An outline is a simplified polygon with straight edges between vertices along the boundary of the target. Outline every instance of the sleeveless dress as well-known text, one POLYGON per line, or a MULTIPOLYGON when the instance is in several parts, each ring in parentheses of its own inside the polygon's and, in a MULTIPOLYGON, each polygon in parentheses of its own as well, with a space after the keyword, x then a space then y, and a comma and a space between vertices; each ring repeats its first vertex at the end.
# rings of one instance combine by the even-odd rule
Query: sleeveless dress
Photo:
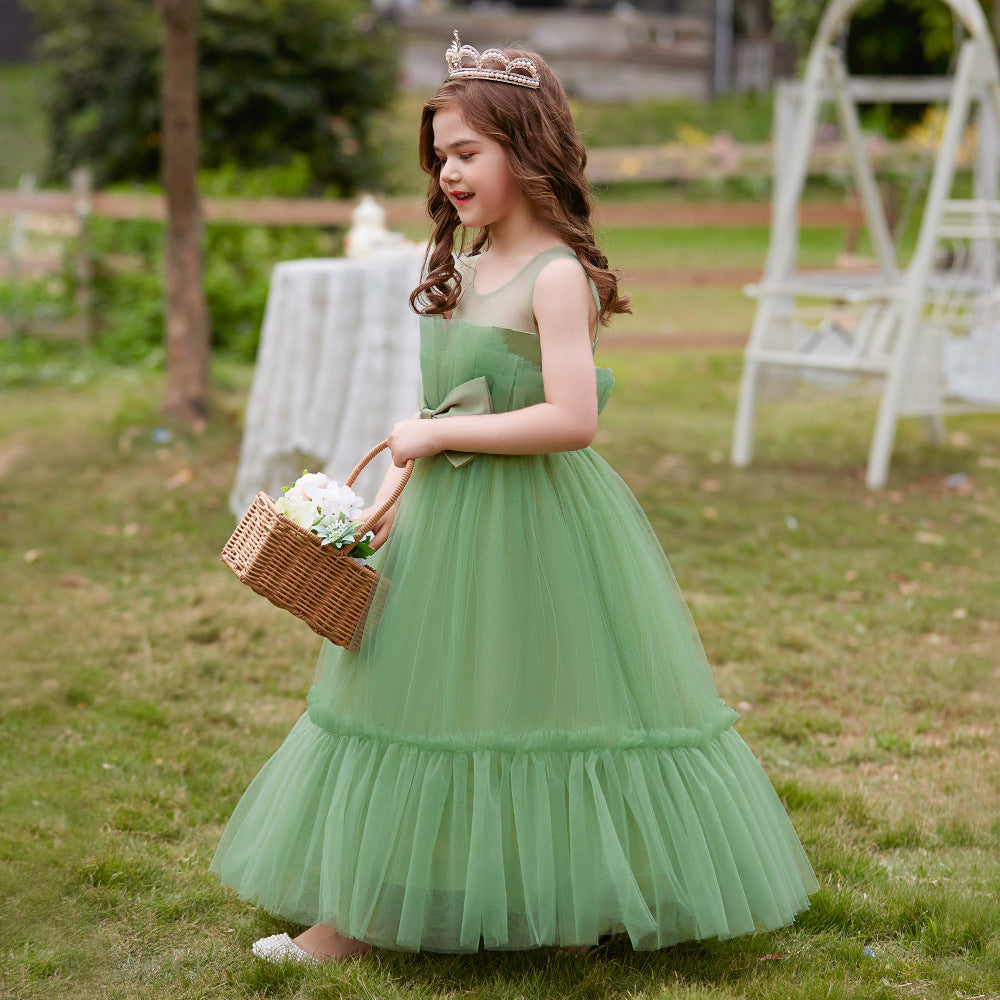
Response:
MULTIPOLYGON (((595 943, 603 933, 626 933, 636 949, 655 949, 683 940, 740 935, 787 925, 818 885, 784 808, 752 753, 732 727, 738 716, 719 699, 705 654, 663 552, 636 500, 613 470, 590 447, 578 451, 526 456, 436 456, 417 460, 388 540, 370 562, 382 573, 382 589, 357 653, 324 642, 306 712, 242 796, 210 867, 242 896, 297 924, 328 923, 345 935, 391 949, 454 952, 595 943)), ((425 416, 485 380, 493 412, 544 402, 540 348, 530 308, 535 277, 546 263, 571 251, 553 247, 491 296, 474 292, 474 261, 461 261, 464 293, 453 318, 423 317, 420 350, 425 416)), ((595 369, 601 406, 614 380, 608 369, 595 369)))

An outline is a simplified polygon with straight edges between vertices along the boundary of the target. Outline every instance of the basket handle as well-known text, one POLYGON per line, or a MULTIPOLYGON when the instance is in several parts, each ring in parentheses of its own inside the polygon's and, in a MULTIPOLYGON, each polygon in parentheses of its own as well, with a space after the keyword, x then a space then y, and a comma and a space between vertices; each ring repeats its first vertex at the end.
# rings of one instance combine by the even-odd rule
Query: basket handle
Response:
MULTIPOLYGON (((360 533, 361 537, 370 532, 399 498, 408 480, 413 468, 414 460, 410 459, 406 463, 402 476, 393 491, 383 504, 364 522, 360 533)), ((372 459, 388 447, 387 439, 376 445, 361 459, 347 478, 344 485, 351 486, 359 474, 372 459)))

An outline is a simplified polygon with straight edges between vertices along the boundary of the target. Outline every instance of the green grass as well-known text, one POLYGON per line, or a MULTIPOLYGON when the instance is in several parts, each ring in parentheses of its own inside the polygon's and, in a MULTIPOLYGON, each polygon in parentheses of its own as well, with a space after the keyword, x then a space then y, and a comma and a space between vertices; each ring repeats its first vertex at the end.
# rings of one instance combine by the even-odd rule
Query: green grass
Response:
MULTIPOLYGON (((660 229, 620 227, 600 232, 601 247, 615 266, 627 271, 634 268, 697 268, 718 265, 730 267, 763 265, 769 243, 769 231, 766 227, 660 229)), ((843 232, 838 229, 805 229, 801 231, 802 260, 805 265, 832 265, 843 244, 843 232)))
MULTIPOLYGON (((710 273, 714 268, 748 268, 762 275, 769 241, 769 230, 757 226, 734 229, 698 228, 660 229, 616 228, 598 233, 601 245, 611 261, 625 276, 624 289, 632 298, 633 314, 616 318, 609 334, 644 334, 667 335, 709 333, 732 334, 750 330, 756 301, 746 296, 739 284, 693 284, 682 286, 661 283, 650 272, 699 270, 710 273), (641 272, 634 280, 628 280, 629 272, 641 272)), ((832 266, 843 245, 843 232, 830 229, 802 230, 802 264, 832 266)))
POLYGON ((588 146, 601 147, 655 145, 684 138, 686 130, 695 130, 709 136, 721 131, 729 132, 737 142, 767 142, 771 127, 772 103, 770 95, 727 96, 710 102, 683 100, 646 100, 621 103, 573 102, 574 118, 588 146))
POLYGON ((741 334, 749 330, 753 318, 754 302, 745 295, 739 287, 723 286, 657 287, 653 285, 633 285, 625 281, 624 290, 631 296, 633 313, 615 317, 607 333, 610 343, 619 335, 636 335, 695 336, 699 334, 741 334))
MULTIPOLYGON (((632 297, 633 314, 615 318, 609 338, 617 334, 689 335, 702 333, 733 334, 749 331, 757 301, 747 296, 739 283, 717 284, 692 282, 686 285, 667 284, 659 280, 654 272, 699 271, 707 278, 715 268, 747 268, 751 281, 762 276, 770 238, 768 229, 760 227, 655 229, 622 227, 598 232, 600 243, 615 268, 625 275, 624 290, 632 297)), ((833 267, 844 248, 844 233, 841 229, 801 229, 799 262, 804 267, 833 267)), ((860 253, 871 253, 866 234, 862 234, 858 249, 860 253)))
POLYGON ((170 442, 157 444, 159 376, 110 370, 73 356, 28 387, 8 386, 0 397, 0 624, 4 640, 0 705, 0 997, 21 1000, 227 997, 600 1000, 1000 997, 1000 893, 999 576, 996 569, 1000 464, 996 416, 952 419, 949 444, 928 446, 914 424, 903 422, 887 490, 867 493, 862 474, 874 414, 872 401, 790 401, 762 409, 756 465, 736 471, 726 461, 740 360, 736 354, 602 353, 619 378, 596 444, 636 491, 674 565, 714 665, 721 694, 742 713, 739 728, 776 782, 823 885, 795 927, 771 934, 636 955, 621 942, 585 959, 553 952, 455 957, 377 953, 344 969, 292 970, 259 966, 248 955, 249 942, 284 925, 238 900, 207 873, 208 862, 235 800, 301 711, 319 642, 305 627, 238 584, 216 557, 233 524, 225 501, 235 468, 250 369, 217 364, 214 422, 201 437, 172 426, 170 442), (949 489, 946 476, 966 472, 972 491, 949 489))

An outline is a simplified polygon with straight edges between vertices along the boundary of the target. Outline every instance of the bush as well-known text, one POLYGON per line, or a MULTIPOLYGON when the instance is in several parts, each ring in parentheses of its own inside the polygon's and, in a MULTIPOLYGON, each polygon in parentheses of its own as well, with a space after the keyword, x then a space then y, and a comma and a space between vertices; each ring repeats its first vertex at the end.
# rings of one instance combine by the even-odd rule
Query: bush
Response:
MULTIPOLYGON (((203 280, 210 317, 213 353, 248 362, 255 360, 272 266, 281 260, 334 255, 341 251, 342 233, 298 227, 267 227, 214 223, 206 228, 203 280)), ((161 286, 163 265, 163 227, 159 223, 143 221, 124 222, 95 218, 90 225, 91 244, 96 260, 93 309, 100 320, 95 346, 99 355, 117 364, 161 364, 163 359, 164 305, 161 286)))
MULTIPOLYGON (((351 195, 361 184, 376 189, 381 170, 372 135, 372 118, 391 101, 396 89, 397 67, 391 27, 373 13, 369 0, 199 0, 199 86, 203 166, 211 168, 235 162, 242 167, 272 166, 303 155, 314 187, 329 186, 334 194, 351 195)), ((52 146, 48 170, 52 179, 63 180, 74 166, 89 164, 99 187, 117 181, 155 179, 159 169, 160 26, 153 4, 129 0, 79 0, 70 6, 59 0, 28 0, 42 33, 39 52, 53 74, 48 105, 52 146)))

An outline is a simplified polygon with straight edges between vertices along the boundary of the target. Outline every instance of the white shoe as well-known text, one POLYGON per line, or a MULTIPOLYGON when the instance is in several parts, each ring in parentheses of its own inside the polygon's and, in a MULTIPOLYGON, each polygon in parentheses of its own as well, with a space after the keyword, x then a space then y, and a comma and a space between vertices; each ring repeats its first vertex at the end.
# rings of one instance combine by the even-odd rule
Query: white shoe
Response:
POLYGON ((320 964, 316 958, 295 944, 287 933, 282 933, 259 939, 255 941, 252 947, 253 954, 259 959, 273 963, 294 962, 302 964, 315 965, 320 964))

